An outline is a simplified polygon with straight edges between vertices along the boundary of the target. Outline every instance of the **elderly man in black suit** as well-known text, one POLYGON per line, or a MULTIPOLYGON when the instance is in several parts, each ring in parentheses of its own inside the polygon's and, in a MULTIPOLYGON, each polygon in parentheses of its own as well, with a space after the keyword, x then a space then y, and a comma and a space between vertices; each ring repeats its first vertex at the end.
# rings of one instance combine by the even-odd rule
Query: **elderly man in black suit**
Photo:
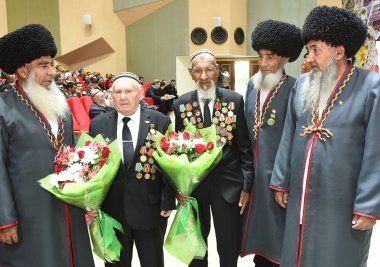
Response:
MULTIPOLYGON (((174 103, 176 130, 183 130, 186 125, 190 123, 199 128, 215 125, 217 134, 217 146, 224 145, 222 158, 220 162, 191 195, 198 200, 202 234, 206 242, 210 229, 210 206, 212 211, 217 243, 217 248, 220 260, 220 267, 236 267, 241 244, 241 216, 249 200, 249 193, 254 175, 252 153, 249 141, 249 135, 244 112, 244 104, 243 97, 235 92, 215 86, 215 81, 219 72, 219 66, 212 51, 205 49, 201 49, 194 53, 191 59, 192 65, 189 72, 196 85, 196 89, 179 97, 174 103)), ((207 266, 207 256, 202 260, 193 260, 190 266, 207 266)), ((180 204, 185 201, 186 196, 177 193, 180 204)))
POLYGON ((112 140, 117 139, 123 156, 123 163, 120 168, 102 207, 104 211, 122 223, 125 235, 120 234, 118 237, 123 246, 121 253, 120 261, 112 264, 106 262, 106 266, 131 266, 133 246, 135 242, 142 267, 164 267, 163 252, 163 242, 167 219, 175 205, 174 191, 167 185, 157 168, 153 155, 156 145, 154 136, 156 131, 165 133, 171 120, 166 116, 156 111, 139 107, 139 102, 143 98, 142 89, 137 76, 129 72, 122 72, 114 77, 112 94, 115 110, 105 114, 101 114, 91 121, 90 132, 92 136, 100 134, 112 140))

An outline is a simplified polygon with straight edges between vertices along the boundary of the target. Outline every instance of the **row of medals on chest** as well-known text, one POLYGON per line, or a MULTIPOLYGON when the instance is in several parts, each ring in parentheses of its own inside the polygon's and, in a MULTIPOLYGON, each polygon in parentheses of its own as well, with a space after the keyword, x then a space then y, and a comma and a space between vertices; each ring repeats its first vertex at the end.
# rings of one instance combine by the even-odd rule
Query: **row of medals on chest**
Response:
POLYGON ((153 157, 153 153, 156 149, 156 141, 155 137, 156 131, 154 128, 154 124, 150 124, 150 129, 145 140, 145 144, 140 148, 140 159, 139 157, 140 162, 137 162, 135 166, 136 178, 140 179, 144 177, 145 180, 151 179, 153 182, 156 178, 157 166, 155 165, 155 161, 153 157))
MULTIPOLYGON (((231 102, 227 103, 225 102, 221 103, 218 98, 214 105, 215 112, 214 113, 214 117, 212 118, 212 122, 216 127, 216 135, 217 145, 219 146, 224 144, 228 141, 228 145, 232 145, 232 141, 233 137, 232 130, 236 128, 236 115, 234 115, 235 106, 235 102, 231 102)), ((183 120, 183 124, 185 125, 189 123, 189 121, 200 129, 204 127, 201 116, 201 113, 198 107, 198 102, 194 101, 193 103, 181 104, 179 107, 180 115, 183 120)))

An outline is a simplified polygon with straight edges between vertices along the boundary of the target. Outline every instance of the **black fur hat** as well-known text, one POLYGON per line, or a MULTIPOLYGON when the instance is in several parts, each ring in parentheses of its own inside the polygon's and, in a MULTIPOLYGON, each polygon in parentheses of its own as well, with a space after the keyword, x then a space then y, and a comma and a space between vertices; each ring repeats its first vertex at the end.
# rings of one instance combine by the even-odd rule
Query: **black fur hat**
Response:
POLYGON ((301 38, 301 30, 294 25, 288 23, 277 21, 271 20, 267 20, 259 23, 252 33, 252 48, 257 52, 262 49, 269 50, 279 56, 286 57, 290 58, 289 62, 296 60, 302 51, 303 45, 301 38))
POLYGON ((367 30, 367 26, 351 11, 341 8, 324 6, 320 6, 313 9, 307 17, 302 30, 302 40, 305 45, 312 40, 319 40, 331 45, 336 46, 343 45, 345 49, 345 55, 349 58, 355 55, 365 41, 367 30))
POLYGON ((54 58, 57 52, 57 49, 52 35, 44 26, 37 24, 29 24, 10 33, 0 38, 0 68, 10 74, 15 73, 17 69, 25 64, 30 62, 43 56, 50 56, 54 58))

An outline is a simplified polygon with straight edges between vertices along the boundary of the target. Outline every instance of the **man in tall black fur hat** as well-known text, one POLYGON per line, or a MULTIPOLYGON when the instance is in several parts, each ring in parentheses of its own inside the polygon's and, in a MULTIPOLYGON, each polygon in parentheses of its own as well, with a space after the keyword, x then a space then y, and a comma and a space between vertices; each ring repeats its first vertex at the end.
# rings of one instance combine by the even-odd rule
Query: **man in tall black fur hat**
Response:
POLYGON ((302 31, 302 38, 307 50, 306 59, 312 70, 298 78, 290 96, 286 120, 271 179, 271 187, 275 192, 276 200, 280 206, 287 207, 285 231, 281 260, 281 267, 315 267, 338 266, 352 267, 367 266, 367 261, 373 225, 380 216, 380 143, 377 138, 380 134, 380 74, 354 67, 349 59, 354 56, 365 40, 367 29, 363 22, 350 11, 334 7, 321 6, 312 10, 306 19, 302 31))
POLYGON ((57 52, 53 37, 49 31, 41 25, 32 24, 23 27, 0 38, 0 67, 9 74, 16 73, 18 80, 15 88, 0 95, 0 252, 0 266, 24 267, 28 266, 51 267, 90 267, 94 266, 84 214, 82 210, 64 203, 42 188, 36 181, 54 172, 54 158, 63 145, 73 145, 73 139, 72 118, 64 95, 57 87, 54 82, 54 74, 53 59, 57 52))
POLYGON ((269 188, 272 170, 282 132, 287 110, 289 95, 296 79, 286 74, 284 67, 286 63, 291 62, 297 59, 302 49, 301 30, 294 25, 283 22, 271 20, 267 20, 258 24, 252 34, 252 48, 259 54, 259 71, 249 80, 246 96, 245 108, 247 122, 249 129, 251 145, 254 152, 255 172, 255 177, 251 193, 251 199, 244 226, 243 236, 242 255, 255 254, 254 262, 256 267, 268 267, 277 266, 280 262, 282 242, 284 231, 286 210, 276 205, 273 193, 269 188))

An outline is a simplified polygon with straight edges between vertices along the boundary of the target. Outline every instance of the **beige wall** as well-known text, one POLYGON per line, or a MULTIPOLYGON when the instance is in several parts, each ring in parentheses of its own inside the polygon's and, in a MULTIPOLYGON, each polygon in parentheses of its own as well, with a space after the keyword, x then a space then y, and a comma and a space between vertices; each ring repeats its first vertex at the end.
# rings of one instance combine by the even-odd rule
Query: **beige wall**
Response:
POLYGON ((113 11, 113 0, 107 0, 97 1, 89 0, 59 0, 59 8, 62 56, 90 43, 102 37, 111 48, 114 52, 106 54, 100 54, 93 58, 67 66, 70 69, 76 69, 82 67, 89 71, 98 71, 103 75, 109 72, 114 74, 126 70, 125 27, 113 11), (83 21, 83 16, 88 14, 92 15, 92 26, 85 25, 83 21))
POLYGON ((227 54, 246 55, 246 47, 244 42, 242 45, 237 45, 234 40, 234 32, 237 27, 241 27, 245 32, 247 23, 247 14, 246 10, 247 6, 247 0, 215 0, 211 1, 199 0, 189 0, 189 34, 195 27, 201 27, 205 29, 208 37, 206 42, 201 45, 194 45, 189 37, 189 52, 190 54, 201 48, 207 48, 212 50, 217 54, 227 54), (211 32, 214 28, 214 17, 219 17, 221 17, 222 27, 226 29, 228 33, 228 38, 226 42, 222 44, 217 44, 212 41, 211 36, 211 32))
POLYGON ((34 23, 38 23, 44 25, 51 32, 56 44, 58 52, 57 53, 59 56, 60 52, 60 46, 59 17, 59 9, 57 0, 6 0, 7 20, 8 26, 8 30, 12 31, 27 24, 34 23))
POLYGON ((342 0, 317 0, 317 5, 320 6, 325 5, 329 6, 333 6, 342 7, 342 0))
POLYGON ((7 13, 6 10, 6 0, 0 0, 0 36, 2 36, 8 33, 7 13))

